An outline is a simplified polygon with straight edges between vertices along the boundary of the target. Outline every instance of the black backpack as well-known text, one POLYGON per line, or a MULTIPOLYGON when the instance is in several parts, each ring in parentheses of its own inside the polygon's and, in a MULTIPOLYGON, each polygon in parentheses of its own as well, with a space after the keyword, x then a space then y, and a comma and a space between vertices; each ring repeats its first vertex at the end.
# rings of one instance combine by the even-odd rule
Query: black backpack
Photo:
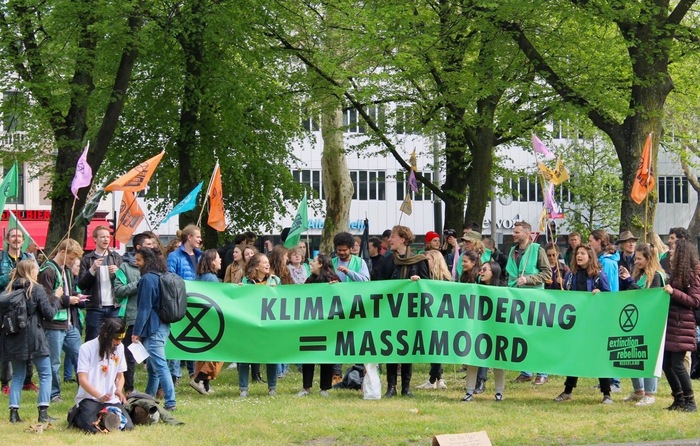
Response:
POLYGON ((158 312, 160 319, 163 323, 173 323, 182 320, 185 316, 187 308, 187 297, 185 283, 183 279, 175 273, 166 272, 160 274, 159 286, 160 292, 160 308, 158 312))
POLYGON ((26 329, 28 322, 28 318, 26 304, 26 294, 24 288, 21 288, 0 294, 0 314, 1 328, 4 335, 12 335, 21 333, 26 329))

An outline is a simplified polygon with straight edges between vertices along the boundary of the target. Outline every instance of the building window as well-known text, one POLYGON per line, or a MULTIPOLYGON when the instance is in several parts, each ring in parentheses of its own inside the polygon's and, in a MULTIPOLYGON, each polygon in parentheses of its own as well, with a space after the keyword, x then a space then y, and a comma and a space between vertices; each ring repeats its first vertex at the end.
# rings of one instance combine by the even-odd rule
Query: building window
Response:
POLYGON ((322 193, 321 170, 300 169, 302 170, 296 170, 292 172, 294 180, 304 185, 311 189, 315 192, 314 198, 322 198, 322 193))
MULTIPOLYGON (((343 122, 344 132, 351 133, 367 133, 367 125, 360 113, 353 107, 345 110, 343 114, 343 122)), ((384 108, 380 105, 372 105, 363 108, 369 117, 378 127, 382 128, 384 124, 385 118, 384 108)))
POLYGON ((688 182, 687 177, 675 176, 665 176, 667 177, 660 176, 658 179, 658 185, 659 203, 682 203, 687 204, 689 195, 688 182))
MULTIPOLYGON (((397 187, 397 201, 404 201, 406 192, 411 192, 411 199, 415 201, 433 201, 433 194, 431 190, 419 182, 418 185, 418 192, 412 193, 408 181, 408 175, 403 171, 398 171, 396 175, 397 187)), ((433 173, 428 171, 426 172, 420 172, 428 181, 432 182, 433 173)))
MULTIPOLYGON (((24 192, 24 167, 23 163, 17 163, 18 173, 18 196, 16 197, 7 198, 6 204, 24 204, 25 193, 24 192)), ((3 180, 14 163, 14 162, 13 162, 3 168, 3 180)))
POLYGON ((309 111, 305 111, 302 115, 302 127, 307 131, 320 131, 320 116, 307 113, 309 111))
POLYGON ((520 177, 517 179, 510 179, 510 185, 512 192, 513 201, 526 202, 540 202, 544 201, 544 193, 536 176, 534 177, 520 177))
POLYGON ((351 171, 350 173, 352 182, 354 187, 353 199, 365 201, 370 200, 376 200, 383 201, 386 199, 385 192, 385 188, 386 184, 385 179, 386 175, 384 171, 351 171))
POLYGON ((413 107, 403 106, 397 106, 396 110, 395 119, 395 130, 397 134, 415 134, 417 126, 416 123, 416 114, 413 107))

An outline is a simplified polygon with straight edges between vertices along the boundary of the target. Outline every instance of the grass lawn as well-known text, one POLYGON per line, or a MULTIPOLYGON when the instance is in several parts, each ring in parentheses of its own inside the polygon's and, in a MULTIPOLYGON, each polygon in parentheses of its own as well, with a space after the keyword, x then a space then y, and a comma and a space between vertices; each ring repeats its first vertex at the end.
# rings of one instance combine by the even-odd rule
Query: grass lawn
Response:
MULTIPOLYGON (((600 405, 601 394, 592 387, 598 380, 582 378, 571 402, 555 403, 551 400, 562 391, 565 377, 552 376, 547 384, 537 387, 527 383, 512 384, 518 372, 508 372, 504 402, 493 401, 493 378, 490 372, 486 392, 471 403, 461 403, 464 382, 458 366, 445 365, 445 376, 449 390, 414 390, 415 399, 397 397, 389 400, 365 401, 358 391, 332 390, 329 399, 318 395, 318 375, 312 395, 302 398, 294 396, 301 388, 301 374, 292 366, 293 372, 278 382, 277 396, 269 398, 265 384, 252 384, 248 399, 238 398, 237 370, 224 370, 219 379, 213 382, 214 395, 200 396, 184 380, 177 389, 177 418, 187 423, 182 426, 158 425, 138 428, 128 433, 89 436, 67 428, 65 417, 76 391, 76 384, 63 386, 64 403, 51 405, 49 413, 61 420, 44 434, 29 434, 24 429, 36 420, 36 394, 24 392, 20 412, 25 422, 14 426, 8 422, 8 410, 0 421, 4 445, 89 445, 115 441, 128 445, 305 445, 314 446, 337 445, 429 445, 434 434, 486 431, 494 445, 555 445, 608 443, 700 437, 700 418, 698 414, 671 412, 664 409, 671 404, 670 391, 665 379, 661 379, 656 405, 639 407, 621 401, 632 389, 629 379, 623 380, 623 393, 613 394, 614 405, 600 405)), ((421 363, 414 368, 413 387, 427 380, 429 366, 421 363)), ((142 366, 137 371, 137 389, 144 390, 146 375, 142 366)), ((7 407, 8 397, 2 394, 2 404, 7 407)), ((697 392, 700 387, 697 380, 694 384, 697 392)))

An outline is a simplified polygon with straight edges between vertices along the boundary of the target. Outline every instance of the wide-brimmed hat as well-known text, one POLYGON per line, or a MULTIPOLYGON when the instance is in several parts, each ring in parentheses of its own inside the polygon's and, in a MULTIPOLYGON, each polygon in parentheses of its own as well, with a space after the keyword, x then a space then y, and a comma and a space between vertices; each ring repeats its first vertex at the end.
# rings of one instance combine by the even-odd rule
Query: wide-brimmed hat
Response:
POLYGON ((469 230, 465 232, 461 238, 462 241, 468 241, 477 242, 482 240, 482 236, 481 234, 477 232, 472 230, 469 230))
POLYGON ((617 241, 620 243, 630 240, 638 240, 638 238, 633 235, 631 231, 623 231, 619 236, 617 241))

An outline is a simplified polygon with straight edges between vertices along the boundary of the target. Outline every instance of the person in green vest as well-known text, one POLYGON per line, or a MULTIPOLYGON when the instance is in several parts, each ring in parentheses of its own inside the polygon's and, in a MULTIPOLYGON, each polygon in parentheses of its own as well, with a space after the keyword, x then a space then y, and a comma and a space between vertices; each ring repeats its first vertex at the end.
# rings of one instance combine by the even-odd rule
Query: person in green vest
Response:
POLYGON ((352 282, 369 281, 370 277, 369 268, 363 259, 351 253, 351 249, 353 248, 355 241, 352 235, 347 232, 340 232, 334 236, 334 245, 336 256, 332 260, 333 266, 341 282, 352 282))
MULTIPOLYGON (((514 224, 513 233, 514 246, 510 250, 506 267, 509 287, 526 288, 538 288, 543 289, 546 283, 551 281, 552 276, 551 271, 545 250, 539 244, 532 242, 530 235, 532 229, 530 223, 519 221, 514 224)), ((532 372, 522 371, 519 376, 513 382, 529 382, 533 380, 532 372)), ((546 374, 538 373, 533 384, 538 385, 546 384, 548 378, 546 374)))

